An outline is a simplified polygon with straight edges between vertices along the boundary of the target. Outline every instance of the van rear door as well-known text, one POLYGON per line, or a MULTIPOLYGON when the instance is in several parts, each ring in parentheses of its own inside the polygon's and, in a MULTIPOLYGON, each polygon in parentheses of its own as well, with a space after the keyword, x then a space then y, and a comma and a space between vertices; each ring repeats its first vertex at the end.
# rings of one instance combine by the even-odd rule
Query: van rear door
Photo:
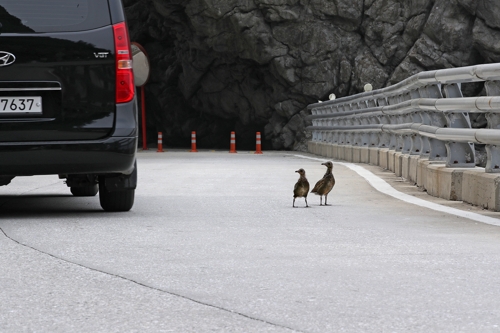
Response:
POLYGON ((113 30, 107 1, 96 0, 3 0, 0 3, 0 142, 66 141, 83 140, 93 140, 103 138, 112 133, 115 117, 115 77, 116 77, 113 30))

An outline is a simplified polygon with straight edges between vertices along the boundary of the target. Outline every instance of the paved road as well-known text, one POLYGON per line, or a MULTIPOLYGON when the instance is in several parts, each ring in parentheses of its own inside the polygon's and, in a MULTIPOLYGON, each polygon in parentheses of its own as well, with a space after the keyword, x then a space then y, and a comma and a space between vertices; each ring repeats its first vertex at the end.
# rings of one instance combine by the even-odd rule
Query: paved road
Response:
MULTIPOLYGON (((106 213, 100 210, 97 198, 73 198, 57 176, 18 178, 9 186, 0 188, 0 332, 433 332, 500 332, 500 227, 407 203, 379 192, 347 165, 336 163, 333 169, 338 183, 329 198, 331 206, 319 207, 319 197, 309 196, 310 208, 305 209, 302 198, 296 201, 300 208, 292 208, 292 188, 298 176, 294 171, 304 167, 312 184, 326 172, 318 157, 305 154, 303 158, 284 152, 267 152, 261 156, 248 153, 206 152, 194 153, 178 152, 141 152, 139 160, 139 187, 134 208, 130 213, 106 213)), ((367 166, 370 170, 412 197, 427 199, 426 195, 386 172, 367 166)), ((486 215, 495 223, 498 213, 481 211, 471 206, 432 199, 432 203, 444 203, 450 208, 486 215)))

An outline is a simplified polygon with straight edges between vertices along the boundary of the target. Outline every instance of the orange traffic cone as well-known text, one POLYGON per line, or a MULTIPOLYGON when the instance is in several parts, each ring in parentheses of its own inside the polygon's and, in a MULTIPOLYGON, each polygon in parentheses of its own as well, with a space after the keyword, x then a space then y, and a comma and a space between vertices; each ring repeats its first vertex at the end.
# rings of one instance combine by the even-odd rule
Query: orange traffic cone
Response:
POLYGON ((256 149, 255 154, 264 154, 262 153, 261 144, 261 134, 262 133, 258 132, 256 134, 256 149))
POLYGON ((163 147, 162 143, 163 145, 162 138, 162 132, 158 132, 158 147, 157 152, 163 152, 163 147))
POLYGON ((236 150, 236 145, 235 132, 233 131, 231 132, 230 143, 230 149, 229 153, 237 153, 236 150))
POLYGON ((196 132, 194 131, 192 131, 191 136, 191 148, 190 152, 198 152, 196 146, 196 132))

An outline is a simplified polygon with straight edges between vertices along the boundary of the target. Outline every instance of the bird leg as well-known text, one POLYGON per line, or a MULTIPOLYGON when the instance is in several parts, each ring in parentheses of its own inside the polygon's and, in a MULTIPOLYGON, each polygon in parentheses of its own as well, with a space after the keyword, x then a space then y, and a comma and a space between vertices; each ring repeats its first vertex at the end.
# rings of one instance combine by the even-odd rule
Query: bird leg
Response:
POLYGON ((327 195, 329 194, 326 194, 325 197, 325 204, 323 205, 327 206, 327 195))
POLYGON ((322 204, 322 196, 320 194, 320 207, 322 204))
POLYGON ((307 198, 305 197, 306 208, 307 207, 309 207, 307 202, 307 198))
POLYGON ((293 203, 293 207, 296 208, 294 205, 295 201, 295 197, 294 196, 293 203))

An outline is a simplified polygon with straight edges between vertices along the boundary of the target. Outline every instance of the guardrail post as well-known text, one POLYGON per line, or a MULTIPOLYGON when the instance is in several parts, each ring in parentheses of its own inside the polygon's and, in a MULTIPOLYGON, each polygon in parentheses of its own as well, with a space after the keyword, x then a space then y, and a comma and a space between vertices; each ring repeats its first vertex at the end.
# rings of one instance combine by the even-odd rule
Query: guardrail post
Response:
POLYGON ((500 147, 499 147, 495 145, 486 145, 487 156, 487 162, 485 168, 485 172, 490 173, 500 173, 500 147))
POLYGON ((339 138, 339 133, 338 131, 334 131, 333 133, 332 131, 332 143, 334 144, 338 144, 339 138))
POLYGON ((381 148, 390 148, 391 137, 393 137, 388 133, 384 132, 380 132, 382 133, 379 133, 379 142, 378 147, 381 148))
POLYGON ((347 132, 346 135, 346 145, 352 145, 350 146, 354 145, 355 138, 354 137, 354 132, 347 132))
POLYGON ((328 143, 332 143, 333 141, 333 133, 330 131, 329 130, 327 137, 327 141, 328 143))
POLYGON ((411 135, 411 148, 410 155, 420 155, 421 153, 421 145, 422 141, 421 140, 421 136, 416 134, 412 134, 414 135, 411 135))
MULTIPOLYGON (((445 142, 441 141, 437 139, 429 138, 430 151, 429 156, 429 161, 446 161, 447 155, 447 150, 445 142)), ((427 117, 430 121, 430 125, 438 127, 447 127, 447 122, 445 117, 442 113, 434 112, 426 112, 427 117)))
POLYGON ((439 140, 430 138, 429 140, 430 148, 429 161, 446 161, 447 157, 447 148, 445 143, 439 140))
POLYGON ((403 135, 399 134, 394 135, 396 136, 397 141, 395 151, 398 152, 402 152, 404 145, 404 139, 403 135))
MULTIPOLYGON (((421 135, 414 133, 413 132, 412 139, 412 145, 410 155, 421 155, 422 153, 423 140, 421 135)), ((422 123, 422 118, 417 112, 413 112, 411 115, 412 123, 413 123, 417 124, 422 123)))
POLYGON ((430 149, 431 151, 430 145, 429 138, 424 136, 419 136, 420 140, 420 155, 423 156, 428 156, 430 153, 430 149))
POLYGON ((392 133, 390 133, 390 141, 388 149, 393 150, 397 151, 398 143, 398 136, 396 134, 392 133))
MULTIPOLYGON (((500 165, 500 156, 498 149, 496 145, 486 145, 487 161, 485 171, 489 173, 495 173, 500 172, 498 165, 500 165)), ((500 81, 496 80, 486 80, 484 84, 486 92, 488 96, 500 96, 500 81)), ((494 129, 500 129, 500 116, 495 113, 486 113, 485 117, 487 121, 487 128, 494 129)))
MULTIPOLYGON (((455 142, 448 141, 450 142, 446 142, 447 152, 448 153, 446 165, 449 167, 475 167, 475 152, 473 143, 455 142)), ((471 128, 469 116, 467 112, 446 112, 445 114, 449 128, 471 128)))
POLYGON ((446 166, 449 167, 475 167, 475 162, 474 143, 468 143, 446 142, 447 155, 446 166))
POLYGON ((401 152, 405 154, 411 154, 412 148, 413 134, 406 134, 402 135, 402 140, 403 146, 402 144, 401 152))
MULTIPOLYGON (((424 136, 420 136, 421 144, 421 155, 423 156, 427 156, 429 155, 431 150, 429 137, 424 136)), ((431 120, 427 112, 422 112, 418 115, 421 117, 421 123, 425 125, 431 125, 431 120)))
POLYGON ((370 133, 366 132, 361 132, 361 142, 360 146, 362 146, 366 147, 370 146, 370 133))
POLYGON ((380 137, 379 133, 375 132, 370 132, 369 134, 368 132, 369 138, 369 147, 379 147, 380 137))
MULTIPOLYGON (((487 160, 485 168, 485 172, 490 173, 500 173, 500 148, 496 145, 490 145, 486 145, 487 160)), ((489 130, 490 129, 500 129, 500 114, 496 113, 487 113, 485 116, 487 120, 489 130)), ((493 87, 498 88, 498 85, 491 85, 489 93, 493 87)), ((500 95, 500 88, 498 92, 500 95)), ((489 83, 494 83, 493 81, 489 83)))

